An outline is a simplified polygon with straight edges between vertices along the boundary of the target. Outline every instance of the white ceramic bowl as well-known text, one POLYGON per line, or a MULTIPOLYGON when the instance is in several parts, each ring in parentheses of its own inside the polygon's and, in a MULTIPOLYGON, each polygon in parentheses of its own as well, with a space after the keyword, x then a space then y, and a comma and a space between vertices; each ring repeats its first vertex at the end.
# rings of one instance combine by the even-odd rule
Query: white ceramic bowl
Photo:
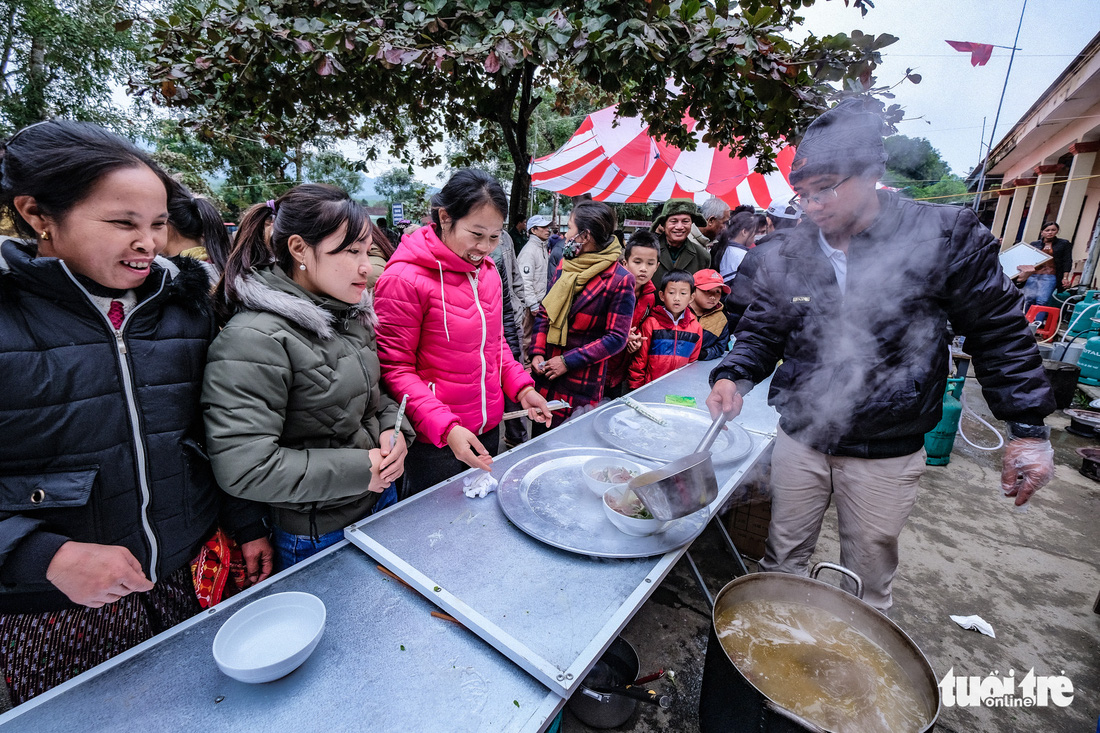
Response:
POLYGON ((655 519, 640 519, 624 515, 612 508, 609 499, 618 500, 627 488, 621 485, 607 490, 603 496, 602 503, 604 512, 613 525, 622 532, 629 535, 639 537, 652 535, 663 531, 669 523, 655 519))
POLYGON ((300 592, 284 592, 265 597, 248 605, 235 613, 225 622, 217 633, 213 645, 213 654, 218 667, 227 675, 242 682, 251 683, 270 682, 289 674, 306 660, 320 641, 325 626, 326 610, 322 601, 314 595, 300 592))
POLYGON ((608 489, 616 488, 621 489, 626 487, 628 481, 616 483, 597 480, 592 474, 602 469, 612 467, 621 467, 627 469, 637 476, 652 469, 643 466, 625 457, 607 456, 598 456, 587 461, 582 467, 582 473, 587 487, 597 496, 602 497, 608 489))

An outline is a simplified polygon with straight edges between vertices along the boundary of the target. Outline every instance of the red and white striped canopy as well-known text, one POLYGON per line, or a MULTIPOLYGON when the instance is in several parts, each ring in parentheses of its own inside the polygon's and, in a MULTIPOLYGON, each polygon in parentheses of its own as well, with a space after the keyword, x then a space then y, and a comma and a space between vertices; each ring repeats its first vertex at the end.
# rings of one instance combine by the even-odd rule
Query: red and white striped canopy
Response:
POLYGON ((616 105, 590 114, 564 146, 552 154, 534 160, 530 167, 534 187, 573 196, 590 193, 595 200, 622 203, 662 202, 674 198, 688 198, 700 203, 715 195, 733 207, 746 202, 765 209, 775 200, 786 202, 794 195, 788 180, 795 149, 785 145, 776 156, 778 171, 765 175, 754 172, 755 158, 737 158, 727 146, 713 147, 701 141, 703 132, 696 128, 693 118, 685 117, 684 124, 698 139, 695 151, 687 152, 649 136, 648 125, 639 118, 620 117, 615 125, 616 105))

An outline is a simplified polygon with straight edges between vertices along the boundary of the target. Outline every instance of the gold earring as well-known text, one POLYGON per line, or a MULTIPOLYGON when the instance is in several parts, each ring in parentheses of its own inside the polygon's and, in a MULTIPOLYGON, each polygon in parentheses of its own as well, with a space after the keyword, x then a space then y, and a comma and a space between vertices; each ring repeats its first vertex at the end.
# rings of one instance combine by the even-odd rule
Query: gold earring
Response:
POLYGON ((47 230, 42 230, 40 239, 44 241, 48 241, 51 239, 50 234, 47 230))

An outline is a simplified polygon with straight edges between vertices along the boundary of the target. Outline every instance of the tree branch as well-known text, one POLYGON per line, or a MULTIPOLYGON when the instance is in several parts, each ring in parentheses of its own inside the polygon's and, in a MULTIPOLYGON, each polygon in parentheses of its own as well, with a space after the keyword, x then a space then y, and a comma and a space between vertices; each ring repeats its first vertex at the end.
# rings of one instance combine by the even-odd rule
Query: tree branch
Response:
POLYGON ((7 68, 14 37, 15 25, 16 9, 13 7, 9 20, 2 55, 0 59, 0 79, 4 80, 6 88, 7 68))

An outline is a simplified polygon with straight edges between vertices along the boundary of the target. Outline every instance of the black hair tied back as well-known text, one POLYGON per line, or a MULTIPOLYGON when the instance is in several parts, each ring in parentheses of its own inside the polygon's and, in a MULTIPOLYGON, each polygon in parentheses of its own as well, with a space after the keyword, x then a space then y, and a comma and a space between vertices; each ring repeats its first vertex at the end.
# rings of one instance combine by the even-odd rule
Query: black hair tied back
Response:
POLYGON ((94 124, 64 120, 48 120, 22 128, 6 142, 0 155, 0 210, 7 212, 19 233, 31 239, 38 235, 15 209, 14 199, 19 196, 31 196, 44 214, 58 220, 63 218, 81 201, 88 196, 95 185, 105 176, 117 170, 145 166, 164 178, 160 168, 150 157, 128 141, 94 124))
POLYGON ((441 191, 431 198, 431 215, 433 223, 441 230, 440 210, 446 210, 451 220, 456 222, 466 216, 472 211, 486 204, 491 205, 503 218, 507 218, 508 208, 507 200, 501 183, 484 171, 475 169, 463 169, 456 172, 447 182, 441 191))
POLYGON ((344 191, 334 186, 314 183, 297 185, 273 201, 254 205, 244 215, 215 293, 216 305, 224 316, 229 314, 237 300, 236 282, 254 268, 263 268, 276 264, 286 272, 291 272, 293 259, 289 249, 289 237, 298 234, 307 245, 314 248, 347 224, 341 242, 327 254, 342 252, 361 238, 372 233, 373 225, 365 210, 344 191), (268 221, 271 225, 270 237, 266 232, 268 221))

